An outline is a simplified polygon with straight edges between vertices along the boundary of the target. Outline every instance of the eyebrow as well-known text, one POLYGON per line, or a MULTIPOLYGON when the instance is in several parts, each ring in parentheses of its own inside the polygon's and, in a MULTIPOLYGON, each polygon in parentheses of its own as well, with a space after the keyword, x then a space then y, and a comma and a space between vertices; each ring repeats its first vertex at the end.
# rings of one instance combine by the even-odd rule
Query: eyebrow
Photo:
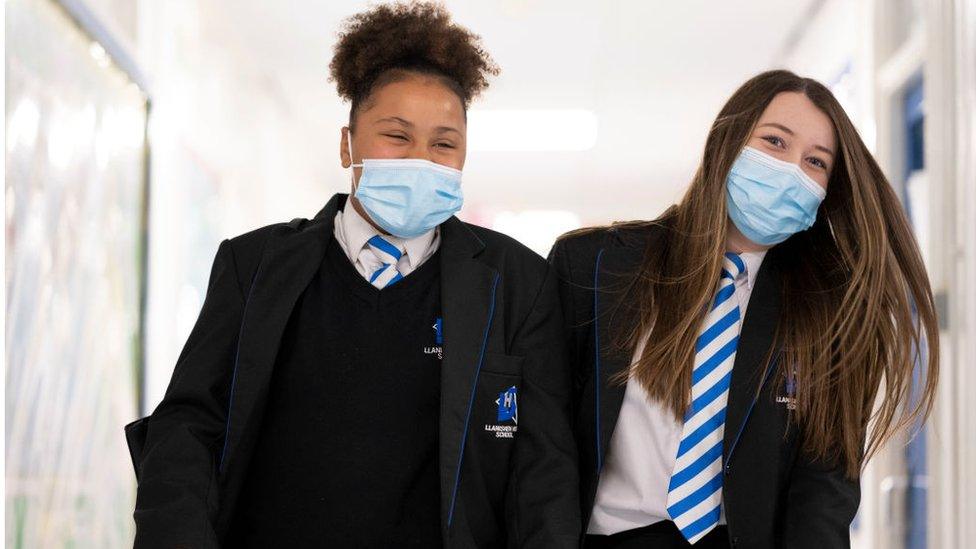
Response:
MULTIPOLYGON (((769 126, 777 128, 792 136, 796 134, 791 129, 784 125, 774 122, 768 122, 760 125, 759 127, 769 126)), ((814 148, 828 154, 832 157, 834 156, 834 152, 828 148, 821 145, 814 145, 814 148)))
MULTIPOLYGON (((393 122, 407 128, 412 128, 416 125, 409 121, 399 117, 394 116, 381 119, 376 121, 377 123, 386 122, 393 122)), ((452 132, 460 134, 462 133, 459 129, 449 126, 440 126, 435 128, 435 133, 443 133, 452 132)))
POLYGON ((377 119, 377 123, 384 122, 393 122, 406 127, 411 128, 415 125, 413 123, 399 117, 393 116, 395 117, 389 117, 378 120, 377 119))

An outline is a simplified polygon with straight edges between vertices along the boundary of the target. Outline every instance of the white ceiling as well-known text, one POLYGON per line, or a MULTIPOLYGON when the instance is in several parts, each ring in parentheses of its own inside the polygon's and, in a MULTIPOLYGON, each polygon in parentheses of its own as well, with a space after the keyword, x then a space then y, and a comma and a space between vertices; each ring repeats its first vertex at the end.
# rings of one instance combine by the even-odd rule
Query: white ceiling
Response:
MULTIPOLYGON (((479 34, 503 71, 473 109, 588 109, 597 115, 599 129, 595 147, 585 152, 471 152, 464 173, 467 204, 478 210, 567 209, 580 213, 584 223, 655 215, 678 196, 695 168, 709 124, 725 99, 745 78, 775 65, 793 29, 815 1, 751 0, 747 2, 681 1, 469 0, 446 2, 457 20, 479 34)), ((326 78, 331 49, 342 19, 368 6, 360 1, 261 0, 203 0, 196 4, 196 34, 215 58, 197 61, 221 76, 215 84, 228 97, 247 87, 275 107, 273 116, 283 136, 271 146, 287 147, 288 153, 263 151, 304 167, 289 185, 314 189, 323 196, 347 187, 348 176, 337 166, 338 132, 348 113, 326 78)))

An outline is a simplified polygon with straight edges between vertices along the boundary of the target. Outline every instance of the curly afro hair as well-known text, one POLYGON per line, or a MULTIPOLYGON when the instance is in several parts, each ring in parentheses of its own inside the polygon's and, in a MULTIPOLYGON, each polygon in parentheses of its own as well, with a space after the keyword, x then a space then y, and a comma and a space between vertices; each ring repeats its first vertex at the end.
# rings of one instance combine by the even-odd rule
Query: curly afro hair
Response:
POLYGON ((351 102, 351 120, 357 109, 379 86, 405 78, 412 72, 436 76, 458 95, 465 107, 488 86, 488 77, 498 74, 499 70, 487 52, 482 48, 479 36, 453 22, 449 13, 443 6, 432 2, 406 3, 380 5, 348 19, 336 45, 330 66, 331 80, 335 82, 340 97, 351 102))

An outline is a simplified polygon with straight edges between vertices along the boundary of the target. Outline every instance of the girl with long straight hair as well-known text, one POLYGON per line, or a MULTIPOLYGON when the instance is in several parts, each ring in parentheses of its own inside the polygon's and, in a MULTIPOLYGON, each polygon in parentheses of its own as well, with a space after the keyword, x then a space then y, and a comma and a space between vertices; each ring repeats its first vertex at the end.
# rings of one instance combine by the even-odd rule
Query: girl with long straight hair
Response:
POLYGON ((858 477, 868 459, 900 429, 929 414, 938 378, 938 336, 935 306, 919 250, 897 196, 837 100, 822 84, 786 71, 770 71, 750 79, 726 102, 709 132, 700 165, 683 199, 656 220, 624 223, 572 232, 558 241, 549 258, 559 272, 576 382, 583 515, 588 547, 728 547, 848 547, 849 527, 859 503, 858 477))

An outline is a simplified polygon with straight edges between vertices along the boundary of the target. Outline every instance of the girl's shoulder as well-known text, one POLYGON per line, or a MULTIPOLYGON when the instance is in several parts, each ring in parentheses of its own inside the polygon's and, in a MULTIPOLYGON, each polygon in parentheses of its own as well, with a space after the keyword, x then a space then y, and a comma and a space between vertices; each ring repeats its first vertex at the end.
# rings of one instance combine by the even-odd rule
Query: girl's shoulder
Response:
POLYGON ((592 252, 612 247, 635 247, 643 249, 649 239, 664 236, 672 226, 674 206, 659 217, 651 220, 617 221, 607 225, 586 227, 567 232, 557 238, 553 251, 559 251, 563 250, 583 253, 592 252))
POLYGON ((671 225, 670 210, 658 219, 620 222, 615 222, 609 225, 583 228, 568 232, 558 238, 550 253, 549 260, 565 278, 587 278, 608 253, 615 259, 623 259, 625 255, 638 262, 653 242, 666 239, 671 225))

